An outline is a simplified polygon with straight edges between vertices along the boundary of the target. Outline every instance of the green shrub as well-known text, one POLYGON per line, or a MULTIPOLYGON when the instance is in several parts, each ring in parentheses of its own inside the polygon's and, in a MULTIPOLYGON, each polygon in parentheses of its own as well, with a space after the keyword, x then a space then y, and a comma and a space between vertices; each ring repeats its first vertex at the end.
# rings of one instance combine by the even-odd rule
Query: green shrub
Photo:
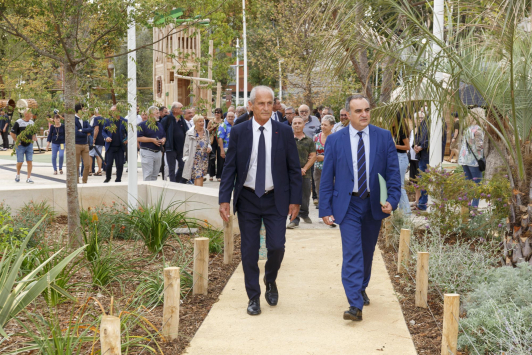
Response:
POLYGON ((201 237, 205 237, 209 239, 209 253, 215 254, 219 254, 223 252, 224 244, 224 234, 223 230, 216 229, 209 225, 208 227, 203 229, 200 233, 201 237))
POLYGON ((104 204, 94 207, 89 207, 80 211, 80 220, 82 227, 87 228, 95 223, 96 223, 97 227, 100 232, 99 236, 101 240, 107 240, 113 233, 113 238, 128 240, 137 238, 132 228, 122 223, 124 215, 127 215, 127 208, 124 206, 112 201, 110 205, 104 204), (97 217, 96 221, 93 221, 95 214, 97 217))
POLYGON ((527 355, 532 353, 532 266, 522 263, 515 268, 509 267, 498 268, 487 272, 482 283, 478 284, 473 291, 464 300, 464 308, 467 312, 467 317, 460 320, 460 324, 463 332, 459 337, 459 348, 467 349, 472 352, 474 348, 481 353, 492 353, 512 355, 527 355))
POLYGON ((128 214, 123 214, 121 220, 122 223, 130 228, 143 240, 145 245, 150 252, 156 254, 162 251, 163 247, 174 232, 173 230, 178 227, 187 226, 189 221, 186 217, 186 212, 178 212, 175 210, 185 202, 175 201, 163 208, 163 194, 161 196, 154 205, 147 203, 141 204, 138 208, 133 210, 128 214))
MULTIPOLYGON (((141 304, 147 307, 154 307, 163 303, 164 291, 164 278, 162 269, 150 273, 140 278, 140 283, 136 290, 136 294, 135 298, 139 304, 141 304)), ((184 298, 185 296, 192 287, 193 281, 192 275, 182 267, 180 269, 180 288, 181 298, 184 298)))
POLYGON ((418 236, 411 241, 411 248, 413 252, 412 258, 414 267, 417 257, 417 252, 429 252, 429 278, 431 287, 438 287, 442 293, 455 293, 464 294, 474 288, 476 283, 481 281, 486 272, 497 265, 498 259, 494 251, 498 249, 498 243, 485 241, 484 243, 475 245, 470 242, 458 240, 455 244, 445 243, 446 236, 441 236, 437 230, 430 229, 425 232, 424 236, 418 236))
POLYGON ((46 201, 38 202, 30 201, 29 203, 25 203, 17 212, 17 213, 13 218, 14 228, 21 230, 28 230, 32 228, 42 219, 43 219, 42 223, 40 224, 33 237, 32 246, 36 243, 35 239, 38 241, 44 237, 45 230, 49 227, 55 215, 53 208, 46 201))

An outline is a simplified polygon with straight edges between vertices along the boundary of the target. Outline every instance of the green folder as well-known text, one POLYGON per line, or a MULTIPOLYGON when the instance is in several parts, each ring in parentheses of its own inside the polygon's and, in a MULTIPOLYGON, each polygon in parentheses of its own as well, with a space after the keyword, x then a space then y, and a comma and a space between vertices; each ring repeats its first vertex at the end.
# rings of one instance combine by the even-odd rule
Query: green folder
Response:
POLYGON ((386 181, 382 176, 380 173, 378 173, 380 189, 380 202, 383 207, 386 204, 388 196, 387 191, 387 186, 386 181))

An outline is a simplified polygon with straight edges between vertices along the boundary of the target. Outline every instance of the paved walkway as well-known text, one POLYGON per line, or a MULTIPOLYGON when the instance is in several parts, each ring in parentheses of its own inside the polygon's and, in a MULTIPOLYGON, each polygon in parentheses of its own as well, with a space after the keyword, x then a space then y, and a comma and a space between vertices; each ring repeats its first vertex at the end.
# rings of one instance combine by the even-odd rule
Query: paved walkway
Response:
MULTIPOLYGON (((339 229, 326 230, 299 229, 287 231, 286 255, 277 281, 280 294, 278 307, 270 307, 261 296, 262 315, 253 317, 246 315, 247 297, 245 293, 242 267, 238 267, 220 297, 199 329, 187 350, 187 355, 224 354, 280 355, 289 354, 379 354, 412 355, 416 352, 379 251, 375 255, 372 280, 367 291, 372 304, 364 309, 362 322, 343 321, 342 315, 348 306, 340 278, 341 262, 341 245, 339 229)), ((264 261, 259 263, 263 271, 264 261)))

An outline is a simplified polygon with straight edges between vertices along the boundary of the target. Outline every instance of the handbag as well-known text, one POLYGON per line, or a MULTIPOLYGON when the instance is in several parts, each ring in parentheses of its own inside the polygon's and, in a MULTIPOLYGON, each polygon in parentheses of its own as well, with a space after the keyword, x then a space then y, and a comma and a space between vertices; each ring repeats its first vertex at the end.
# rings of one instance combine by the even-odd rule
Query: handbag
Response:
POLYGON ((473 155, 478 164, 479 169, 481 172, 485 171, 486 167, 486 163, 484 158, 478 159, 474 152, 472 150, 466 138, 466 144, 468 148, 468 149, 473 155))

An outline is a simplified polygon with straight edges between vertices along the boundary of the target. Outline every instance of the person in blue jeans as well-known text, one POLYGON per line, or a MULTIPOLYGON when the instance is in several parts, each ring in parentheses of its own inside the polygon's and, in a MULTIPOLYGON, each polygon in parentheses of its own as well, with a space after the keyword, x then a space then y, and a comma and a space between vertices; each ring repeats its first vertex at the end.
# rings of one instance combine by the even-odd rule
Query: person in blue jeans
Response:
POLYGON ((61 116, 55 114, 53 119, 54 123, 49 130, 47 141, 47 145, 46 150, 50 149, 50 143, 52 147, 52 163, 54 171, 54 175, 58 175, 57 162, 57 156, 59 152, 59 170, 60 174, 63 174, 62 166, 64 161, 65 141, 65 126, 61 122, 61 116))
MULTIPOLYGON (((475 117, 479 120, 483 120, 485 117, 485 111, 481 108, 473 108, 466 118, 466 123, 467 127, 462 134, 462 142, 458 160, 458 164, 462 166, 467 180, 472 180, 478 185, 482 180, 482 173, 479 168, 477 160, 484 158, 483 146, 484 134, 483 129, 475 122, 475 117)), ((471 207, 477 208, 479 203, 479 199, 473 199, 471 203, 471 207)))
POLYGON ((392 123, 392 135, 394 139, 398 158, 401 180, 401 197, 398 207, 402 210, 404 214, 409 215, 411 214, 411 210, 407 194, 405 188, 405 177, 407 169, 409 165, 409 160, 407 154, 410 148, 408 133, 406 126, 406 120, 402 120, 400 112, 397 112, 395 120, 392 123))
POLYGON ((33 116, 32 112, 28 109, 27 109, 24 114, 23 118, 17 120, 13 126, 10 133, 15 143, 17 159, 15 182, 20 182, 20 172, 24 161, 24 157, 26 158, 27 168, 27 183, 34 183, 31 177, 33 154, 33 142, 36 141, 36 134, 32 133, 32 129, 28 128, 34 125, 33 116), (16 139, 20 137, 18 144, 16 139))
MULTIPOLYGON (((413 147, 416 154, 416 158, 419 163, 419 172, 425 172, 429 163, 429 135, 428 126, 425 118, 425 114, 422 110, 418 114, 419 125, 415 134, 415 142, 413 147)), ((427 207, 428 199, 428 195, 426 190, 421 190, 421 195, 418 202, 418 205, 414 207, 414 209, 426 211, 427 207)))

